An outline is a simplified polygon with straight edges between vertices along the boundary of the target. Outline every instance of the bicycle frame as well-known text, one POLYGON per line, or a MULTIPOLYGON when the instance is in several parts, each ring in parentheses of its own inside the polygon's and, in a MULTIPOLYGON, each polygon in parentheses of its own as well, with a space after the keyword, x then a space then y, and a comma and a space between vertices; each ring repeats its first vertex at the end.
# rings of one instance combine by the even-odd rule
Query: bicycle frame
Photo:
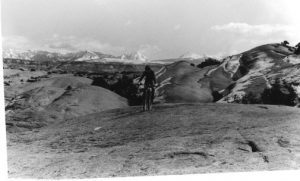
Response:
POLYGON ((143 100, 144 98, 143 105, 143 109, 144 111, 149 110, 153 109, 152 108, 152 88, 150 87, 146 87, 145 86, 144 91, 143 100))

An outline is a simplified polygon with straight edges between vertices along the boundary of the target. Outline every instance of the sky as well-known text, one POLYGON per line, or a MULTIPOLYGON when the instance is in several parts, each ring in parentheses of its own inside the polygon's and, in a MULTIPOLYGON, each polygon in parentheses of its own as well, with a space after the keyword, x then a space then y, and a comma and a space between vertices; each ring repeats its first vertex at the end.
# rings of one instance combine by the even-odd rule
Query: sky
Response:
POLYGON ((132 52, 139 51, 151 59, 176 58, 188 52, 204 55, 217 57, 236 54, 266 43, 275 43, 287 40, 293 45, 300 42, 300 24, 298 19, 300 15, 298 0, 1 0, 2 49, 35 50, 44 50, 62 52, 67 51, 90 50, 116 55, 120 55, 126 52, 132 52))

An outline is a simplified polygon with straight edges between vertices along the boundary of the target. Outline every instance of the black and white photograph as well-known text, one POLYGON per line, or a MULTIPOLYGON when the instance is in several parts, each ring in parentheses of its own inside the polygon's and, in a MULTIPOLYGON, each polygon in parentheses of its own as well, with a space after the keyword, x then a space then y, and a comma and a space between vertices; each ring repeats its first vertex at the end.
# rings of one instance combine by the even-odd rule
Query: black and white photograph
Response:
POLYGON ((172 176, 267 172, 272 174, 278 171, 300 171, 300 2, 296 0, 1 0, 1 79, 3 94, 1 107, 4 141, 5 158, 7 165, 7 179, 85 179, 172 176))

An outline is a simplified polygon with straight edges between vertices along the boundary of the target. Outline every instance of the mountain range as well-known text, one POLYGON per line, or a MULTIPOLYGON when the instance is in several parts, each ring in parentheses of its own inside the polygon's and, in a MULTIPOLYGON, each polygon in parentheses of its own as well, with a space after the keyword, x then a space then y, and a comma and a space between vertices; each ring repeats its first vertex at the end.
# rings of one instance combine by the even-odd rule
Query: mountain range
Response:
POLYGON ((185 60, 195 64, 199 64, 209 57, 204 55, 202 56, 195 53, 187 52, 177 58, 166 59, 158 60, 151 60, 146 56, 142 53, 138 51, 134 52, 126 52, 119 56, 111 55, 96 51, 89 51, 89 50, 73 52, 62 53, 45 51, 37 50, 28 50, 24 51, 22 50, 9 49, 5 49, 3 52, 3 59, 18 59, 22 60, 41 61, 64 61, 87 62, 99 62, 103 63, 114 62, 126 63, 139 64, 151 63, 166 64, 175 62, 181 60, 185 60))
POLYGON ((116 56, 95 51, 87 51, 89 50, 82 51, 63 53, 45 51, 35 50, 31 50, 23 51, 11 49, 6 49, 8 50, 3 50, 3 58, 10 59, 32 60, 33 61, 66 61, 89 62, 103 62, 101 63, 110 62, 115 62, 113 61, 120 62, 124 61, 122 62, 142 63, 147 61, 148 59, 146 56, 139 52, 128 53, 124 53, 124 54, 120 56, 116 56))

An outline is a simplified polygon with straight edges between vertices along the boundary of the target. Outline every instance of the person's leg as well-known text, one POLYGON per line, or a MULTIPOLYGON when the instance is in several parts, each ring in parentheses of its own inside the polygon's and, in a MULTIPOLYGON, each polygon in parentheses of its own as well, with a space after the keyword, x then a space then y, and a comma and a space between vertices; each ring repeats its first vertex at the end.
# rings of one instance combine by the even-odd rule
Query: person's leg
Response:
POLYGON ((144 87, 143 94, 143 111, 147 110, 146 109, 146 103, 147 105, 146 98, 146 87, 144 87))
POLYGON ((147 110, 150 110, 151 109, 150 105, 151 107, 151 89, 148 88, 147 91, 147 110))
POLYGON ((153 85, 151 88, 151 99, 152 103, 151 101, 152 105, 155 97, 155 89, 153 85))

